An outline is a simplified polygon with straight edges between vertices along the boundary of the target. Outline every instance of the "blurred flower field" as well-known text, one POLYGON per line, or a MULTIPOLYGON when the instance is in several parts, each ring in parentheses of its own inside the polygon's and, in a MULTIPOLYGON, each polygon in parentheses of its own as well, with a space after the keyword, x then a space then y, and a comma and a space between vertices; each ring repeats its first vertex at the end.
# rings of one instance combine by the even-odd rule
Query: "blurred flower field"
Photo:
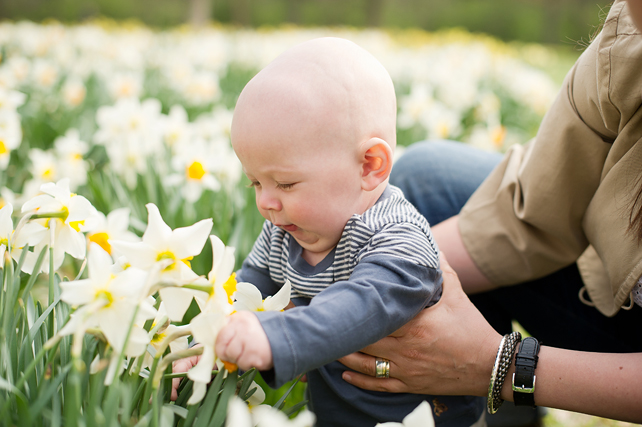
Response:
MULTIPOLYGON (((137 25, 100 21, 70 27, 58 23, 0 22, 0 236, 4 288, 0 305, 5 313, 0 320, 4 340, 18 327, 23 341, 2 344, 2 356, 16 362, 0 369, 0 419, 7 420, 11 409, 24 416, 25 406, 36 405, 45 418, 36 425, 60 425, 60 418, 95 402, 88 389, 105 394, 103 412, 85 413, 80 418, 110 417, 109 409, 119 408, 122 425, 171 425, 199 419, 194 404, 205 400, 198 413, 214 413, 221 424, 226 410, 215 409, 216 398, 204 397, 204 387, 216 366, 214 354, 203 349, 205 366, 188 376, 194 395, 181 406, 148 398, 170 378, 173 356, 195 354, 185 348, 188 335, 205 344, 213 339, 202 323, 216 324, 252 291, 237 285, 231 274, 249 252, 263 222, 254 206, 253 191, 247 187, 228 139, 232 113, 238 93, 253 75, 287 47, 311 38, 330 35, 351 39, 378 58, 391 73, 398 95, 398 142, 402 147, 423 139, 450 138, 488 150, 500 151, 531 138, 560 85, 560 70, 568 69, 573 57, 539 45, 513 45, 457 30, 442 32, 355 30, 340 28, 303 29, 290 27, 258 30, 217 27, 194 30, 183 28, 160 32, 137 25), (114 397, 109 387, 136 399, 135 409, 114 397), (118 319, 125 333, 118 333, 105 319, 118 319), (62 402, 54 384, 59 384, 69 397, 62 402), (35 376, 21 379, 21 365, 35 376), (128 374, 150 378, 139 382, 127 379, 128 374), (93 286, 91 292, 80 292, 80 285, 93 286), (127 300, 135 287, 139 299, 127 300), (118 277, 120 287, 110 288, 118 277)), ((249 388, 253 377, 244 376, 238 384, 246 399, 264 395, 249 388)), ((236 408, 233 386, 217 375, 218 386, 236 408)), ((297 412, 302 388, 296 386, 290 412, 297 412)), ((265 402, 274 405, 282 393, 268 390, 265 402)))

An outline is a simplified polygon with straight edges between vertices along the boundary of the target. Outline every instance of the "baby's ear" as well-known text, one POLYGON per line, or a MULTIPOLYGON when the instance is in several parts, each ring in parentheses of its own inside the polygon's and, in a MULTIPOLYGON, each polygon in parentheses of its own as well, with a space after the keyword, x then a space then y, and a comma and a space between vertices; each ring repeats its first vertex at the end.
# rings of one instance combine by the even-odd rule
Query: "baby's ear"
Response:
POLYGON ((390 145, 385 141, 379 138, 372 138, 361 145, 362 179, 362 188, 367 191, 372 191, 389 177, 392 166, 392 158, 393 154, 390 145))

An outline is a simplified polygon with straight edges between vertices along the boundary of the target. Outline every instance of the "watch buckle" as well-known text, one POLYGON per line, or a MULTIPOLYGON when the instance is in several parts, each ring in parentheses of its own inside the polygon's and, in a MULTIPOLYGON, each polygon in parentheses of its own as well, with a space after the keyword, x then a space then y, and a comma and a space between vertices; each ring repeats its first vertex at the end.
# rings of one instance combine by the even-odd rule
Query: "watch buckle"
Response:
POLYGON ((516 386, 515 383, 515 373, 513 373, 512 380, 512 390, 516 392, 522 393, 526 393, 530 394, 534 393, 535 389, 535 385, 536 377, 534 374, 533 379, 533 383, 532 387, 525 387, 524 385, 520 386, 516 386))

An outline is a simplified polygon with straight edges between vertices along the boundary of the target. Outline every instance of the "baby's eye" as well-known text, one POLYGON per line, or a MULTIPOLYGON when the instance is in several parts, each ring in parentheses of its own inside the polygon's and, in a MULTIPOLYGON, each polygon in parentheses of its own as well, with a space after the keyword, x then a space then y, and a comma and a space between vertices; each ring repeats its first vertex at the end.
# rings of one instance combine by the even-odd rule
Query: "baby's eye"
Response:
POLYGON ((296 183, 277 183, 277 188, 284 190, 288 190, 292 188, 295 184, 296 183))
POLYGON ((260 182, 256 181, 251 181, 249 185, 248 183, 248 187, 252 188, 261 187, 261 186, 260 182))

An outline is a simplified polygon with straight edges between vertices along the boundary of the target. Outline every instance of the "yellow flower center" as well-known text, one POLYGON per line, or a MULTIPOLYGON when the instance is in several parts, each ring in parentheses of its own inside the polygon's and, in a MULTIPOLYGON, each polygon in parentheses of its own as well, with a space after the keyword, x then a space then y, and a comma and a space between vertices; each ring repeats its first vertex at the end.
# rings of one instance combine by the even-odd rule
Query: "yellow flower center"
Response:
POLYGON ((46 180, 51 181, 53 178, 55 172, 53 168, 48 168, 44 170, 41 175, 43 180, 46 180))
POLYGON ((0 246, 4 245, 4 246, 8 247, 9 245, 8 238, 1 238, 0 241, 0 246))
POLYGON ((103 299, 107 300, 107 304, 103 307, 105 308, 109 307, 114 301, 113 295, 108 291, 104 289, 99 291, 96 294, 95 299, 103 299))
POLYGON ((80 232, 80 226, 84 225, 84 220, 80 220, 82 221, 75 221, 69 222, 69 226, 70 226, 75 230, 78 232, 80 232))
POLYGON ((154 334, 153 338, 151 339, 151 343, 152 345, 156 344, 160 344, 166 336, 167 334, 163 331, 164 332, 159 332, 154 334))
POLYGON ((4 142, 1 138, 0 140, 0 155, 8 153, 9 151, 4 142))
POLYGON ((187 169, 186 173, 189 179, 197 180, 201 180, 202 178, 205 174, 206 173, 202 163, 198 162, 199 161, 194 161, 194 162, 190 164, 187 168, 187 169))
POLYGON ((100 233, 94 233, 89 235, 88 238, 90 242, 93 242, 97 244, 102 248, 108 253, 110 254, 112 253, 111 249, 111 245, 108 242, 109 236, 107 233, 103 232, 98 232, 100 233))
POLYGON ((237 286, 237 282, 235 277, 235 273, 232 273, 228 279, 223 285, 223 289, 225 290, 228 297, 229 302, 232 303, 233 302, 231 298, 234 292, 236 292, 237 286))

